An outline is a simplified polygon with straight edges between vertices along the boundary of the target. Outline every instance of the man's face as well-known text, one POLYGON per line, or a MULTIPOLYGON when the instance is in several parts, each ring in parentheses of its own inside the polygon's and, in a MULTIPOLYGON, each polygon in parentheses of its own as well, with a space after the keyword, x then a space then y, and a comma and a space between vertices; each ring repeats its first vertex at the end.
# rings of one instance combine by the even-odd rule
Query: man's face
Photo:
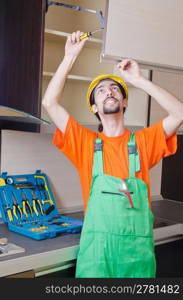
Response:
POLYGON ((95 87, 94 96, 95 100, 95 104, 91 106, 95 114, 97 112, 100 114, 113 114, 121 112, 123 112, 123 108, 127 106, 127 102, 126 99, 123 99, 123 96, 119 87, 115 81, 109 79, 109 80, 102 81, 95 87))

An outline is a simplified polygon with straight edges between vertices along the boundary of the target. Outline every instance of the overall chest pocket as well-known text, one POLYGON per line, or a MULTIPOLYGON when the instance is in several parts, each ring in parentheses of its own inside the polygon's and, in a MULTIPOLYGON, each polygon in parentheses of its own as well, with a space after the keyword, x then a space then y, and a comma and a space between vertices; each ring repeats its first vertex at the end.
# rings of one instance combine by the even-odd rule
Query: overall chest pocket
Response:
POLYGON ((123 207, 128 208, 134 208, 134 205, 132 197, 133 193, 134 192, 125 191, 121 191, 121 193, 119 189, 119 192, 116 192, 103 190, 101 191, 102 195, 104 195, 109 196, 107 197, 115 200, 113 201, 117 200, 119 201, 123 201, 123 202, 125 206, 123 207))

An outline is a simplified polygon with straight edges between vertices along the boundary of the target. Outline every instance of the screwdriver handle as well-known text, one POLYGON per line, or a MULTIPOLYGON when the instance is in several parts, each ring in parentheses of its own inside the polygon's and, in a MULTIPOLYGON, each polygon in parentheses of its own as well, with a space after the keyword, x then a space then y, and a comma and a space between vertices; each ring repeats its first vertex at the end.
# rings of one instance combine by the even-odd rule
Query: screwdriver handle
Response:
POLYGON ((20 218, 22 218, 22 212, 20 206, 17 204, 18 205, 14 204, 13 207, 13 213, 17 220, 19 218, 17 214, 18 211, 20 218))
POLYGON ((86 38, 91 36, 92 35, 91 32, 87 32, 85 33, 80 36, 80 40, 82 40, 86 38))
POLYGON ((22 211, 19 205, 17 205, 17 208, 19 212, 21 219, 22 217, 22 211))
POLYGON ((6 209, 9 220, 9 221, 13 221, 12 213, 10 208, 6 195, 6 193, 3 189, 3 193, 6 204, 6 209))
POLYGON ((37 200, 33 199, 33 209, 36 215, 38 216, 39 215, 36 205, 36 201, 37 200))
POLYGON ((27 205, 29 212, 31 215, 32 217, 33 215, 32 209, 28 201, 26 200, 22 200, 23 207, 23 211, 26 216, 27 218, 28 216, 26 208, 27 205))
POLYGON ((32 216, 33 216, 33 212, 29 202, 30 201, 26 200, 26 204, 28 208, 31 215, 32 216))
POLYGON ((12 221, 13 221, 12 213, 10 209, 11 208, 7 208, 7 212, 9 220, 12 221))
POLYGON ((42 215, 44 214, 41 203, 39 199, 36 200, 39 207, 40 211, 42 215))
POLYGON ((22 200, 22 205, 23 213, 24 213, 27 218, 28 216, 26 209, 26 201, 24 200, 22 200))
POLYGON ((13 213, 16 218, 17 220, 18 218, 16 211, 17 209, 16 205, 13 205, 13 213))
POLYGON ((36 204, 39 206, 39 210, 43 216, 43 214, 44 214, 41 203, 39 199, 33 199, 33 207, 34 211, 38 217, 39 213, 37 209, 36 204))

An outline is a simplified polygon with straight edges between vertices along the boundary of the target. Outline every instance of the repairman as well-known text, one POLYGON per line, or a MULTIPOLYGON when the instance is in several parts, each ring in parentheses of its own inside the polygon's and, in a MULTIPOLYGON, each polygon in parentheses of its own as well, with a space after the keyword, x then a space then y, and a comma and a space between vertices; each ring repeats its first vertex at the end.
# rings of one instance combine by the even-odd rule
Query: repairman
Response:
MULTIPOLYGON (((113 278, 118 277, 122 278, 129 277, 133 278, 156 277, 156 263, 154 251, 153 228, 153 214, 151 210, 150 191, 150 185, 148 171, 164 157, 174 154, 177 146, 176 137, 176 132, 183 122, 183 103, 168 92, 143 77, 137 62, 126 58, 117 64, 121 77, 108 74, 100 75, 93 80, 89 86, 87 94, 87 105, 100 121, 99 132, 94 132, 80 125, 60 104, 66 79, 73 65, 81 51, 87 39, 80 39, 82 32, 78 31, 73 33, 68 37, 65 47, 65 55, 55 74, 49 84, 43 99, 43 104, 57 128, 54 135, 54 143, 68 158, 78 168, 84 200, 84 209, 85 215, 77 260, 76 277, 93 278, 113 278), (157 102, 168 114, 165 118, 152 126, 139 130, 134 134, 124 127, 124 113, 128 105, 128 89, 126 81, 153 97, 157 102)), ((73 94, 72 102, 76 101, 73 94)))

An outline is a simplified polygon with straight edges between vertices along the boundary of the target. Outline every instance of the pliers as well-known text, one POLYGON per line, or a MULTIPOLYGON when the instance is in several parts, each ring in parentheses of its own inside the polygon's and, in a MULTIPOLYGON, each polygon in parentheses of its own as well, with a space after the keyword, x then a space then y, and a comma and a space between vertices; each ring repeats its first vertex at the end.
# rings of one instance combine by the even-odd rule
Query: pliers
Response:
POLYGON ((16 218, 17 219, 22 218, 22 212, 20 207, 17 202, 16 198, 13 191, 12 192, 13 206, 13 213, 16 218), (18 212, 19 216, 17 214, 18 212))
POLYGON ((32 191, 32 195, 33 207, 34 211, 37 216, 38 216, 40 211, 41 214, 43 215, 44 214, 40 200, 36 197, 36 195, 34 191, 32 191), (39 210, 39 212, 37 211, 39 210))
POLYGON ((30 205, 29 201, 27 199, 25 192, 22 192, 22 203, 23 211, 27 218, 28 216, 28 213, 29 213, 32 217, 33 216, 32 207, 30 205), (28 211, 28 212, 27 214, 27 209, 28 211))

